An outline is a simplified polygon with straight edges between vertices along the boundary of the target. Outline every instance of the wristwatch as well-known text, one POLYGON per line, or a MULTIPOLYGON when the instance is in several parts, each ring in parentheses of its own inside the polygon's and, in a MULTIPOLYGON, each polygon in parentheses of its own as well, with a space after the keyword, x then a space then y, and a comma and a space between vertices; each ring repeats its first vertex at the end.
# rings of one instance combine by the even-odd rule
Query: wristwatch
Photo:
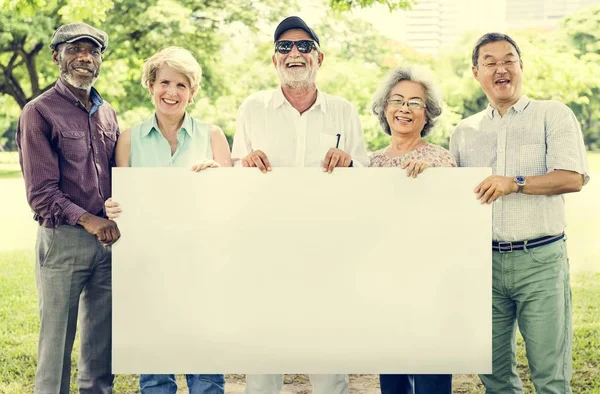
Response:
POLYGON ((524 176, 518 175, 519 176, 515 176, 514 180, 518 187, 517 193, 522 193, 524 188, 526 184, 526 179, 524 176))

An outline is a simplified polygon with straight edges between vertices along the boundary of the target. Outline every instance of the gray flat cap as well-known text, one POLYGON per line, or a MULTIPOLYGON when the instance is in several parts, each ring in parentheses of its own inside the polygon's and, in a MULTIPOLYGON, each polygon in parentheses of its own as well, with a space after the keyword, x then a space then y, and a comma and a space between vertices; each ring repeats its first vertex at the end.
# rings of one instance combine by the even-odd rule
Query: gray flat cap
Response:
POLYGON ((55 50, 58 45, 62 43, 71 43, 81 39, 89 39, 98 45, 103 54, 108 45, 108 35, 103 31, 93 27, 85 23, 72 23, 70 24, 62 25, 53 34, 50 46, 51 49, 55 50))

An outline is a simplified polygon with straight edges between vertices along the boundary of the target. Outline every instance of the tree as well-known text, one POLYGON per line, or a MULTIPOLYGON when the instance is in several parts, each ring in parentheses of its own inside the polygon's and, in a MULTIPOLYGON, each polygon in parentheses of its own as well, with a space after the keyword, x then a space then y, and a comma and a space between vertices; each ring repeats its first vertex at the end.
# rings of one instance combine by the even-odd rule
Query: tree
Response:
MULTIPOLYGON (((202 93, 210 102, 228 94, 227 71, 221 67, 222 61, 221 52, 231 34, 237 30, 256 32, 259 25, 267 23, 273 25, 293 8, 296 0, 161 0, 136 1, 132 0, 99 0, 92 2, 57 0, 0 0, 0 6, 3 11, 0 17, 0 97, 9 96, 19 108, 53 86, 59 72, 46 51, 53 32, 60 25, 73 21, 84 21, 101 28, 109 34, 109 48, 105 54, 102 75, 98 82, 98 89, 116 108, 120 115, 133 119, 133 113, 141 114, 140 107, 150 108, 151 104, 139 82, 142 62, 163 46, 178 45, 190 49, 200 61, 203 67, 203 78, 202 93)), ((348 9, 368 6, 374 3, 387 4, 389 8, 409 7, 410 1, 405 0, 332 0, 328 6, 337 9, 348 9)), ((7 111, 0 115, 0 126, 14 120, 14 103, 4 100, 7 111)))

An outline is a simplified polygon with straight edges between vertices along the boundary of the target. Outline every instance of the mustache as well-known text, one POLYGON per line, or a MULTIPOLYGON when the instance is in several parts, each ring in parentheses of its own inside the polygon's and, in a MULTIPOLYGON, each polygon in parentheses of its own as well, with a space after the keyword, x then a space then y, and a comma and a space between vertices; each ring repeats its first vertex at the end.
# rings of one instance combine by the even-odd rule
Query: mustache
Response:
POLYGON ((298 56, 294 57, 288 57, 285 62, 285 65, 292 63, 300 63, 305 64, 307 63, 305 59, 301 56, 298 56))

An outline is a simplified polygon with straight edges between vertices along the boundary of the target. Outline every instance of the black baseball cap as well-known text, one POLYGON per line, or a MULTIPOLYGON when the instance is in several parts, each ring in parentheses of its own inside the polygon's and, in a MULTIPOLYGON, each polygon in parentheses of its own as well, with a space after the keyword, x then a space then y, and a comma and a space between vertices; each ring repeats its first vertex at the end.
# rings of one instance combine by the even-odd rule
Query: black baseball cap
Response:
POLYGON ((281 21, 277 27, 274 34, 274 41, 276 42, 283 33, 288 30, 295 29, 300 29, 306 32, 316 43, 320 45, 319 39, 317 35, 300 17, 294 16, 290 16, 281 21))

